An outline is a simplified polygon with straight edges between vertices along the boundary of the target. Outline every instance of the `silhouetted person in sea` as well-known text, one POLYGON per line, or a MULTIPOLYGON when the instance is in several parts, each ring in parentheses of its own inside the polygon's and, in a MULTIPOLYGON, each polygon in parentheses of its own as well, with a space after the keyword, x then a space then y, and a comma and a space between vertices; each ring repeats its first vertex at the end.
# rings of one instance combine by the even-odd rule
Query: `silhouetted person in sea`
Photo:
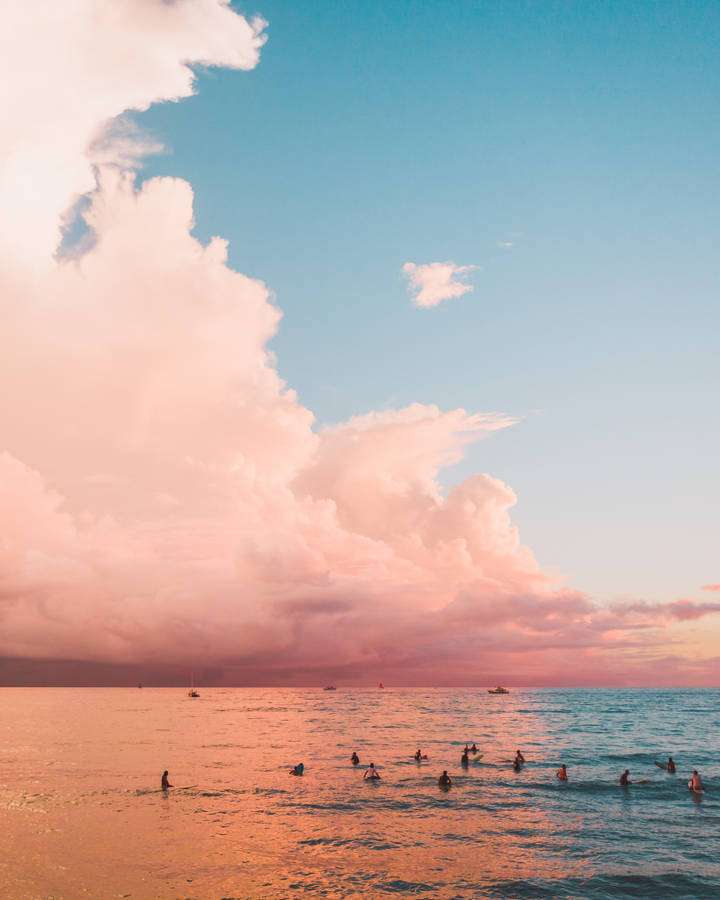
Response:
POLYGON ((668 758, 667 767, 667 771, 672 774, 676 774, 676 767, 674 762, 671 756, 668 758))
POLYGON ((516 751, 515 761, 520 765, 524 764, 526 760, 524 756, 518 748, 516 751))
POLYGON ((438 779, 438 784, 441 789, 447 790, 452 784, 452 778, 448 775, 447 770, 444 770, 442 774, 438 779))
POLYGON ((474 742, 470 749, 470 752, 473 753, 473 754, 478 752, 478 748, 477 748, 475 743, 474 742))
POLYGON ((168 776, 168 772, 169 771, 165 770, 162 776, 161 783, 161 789, 166 790, 174 786, 169 783, 168 776))
POLYGON ((562 764, 561 768, 556 772, 556 776, 559 780, 563 781, 567 781, 568 779, 566 764, 562 764))
POLYGON ((466 744, 466 747, 461 757, 461 765, 464 767, 468 767, 469 761, 469 757, 468 755, 469 749, 466 744))
POLYGON ((290 774, 297 776, 302 776, 304 771, 304 764, 301 762, 295 766, 290 770, 290 774))
POLYGON ((354 766, 358 765, 360 761, 358 756, 356 752, 353 752, 353 753, 351 757, 351 761, 354 766))
POLYGON ((374 763, 371 763, 369 767, 365 772, 363 778, 366 779, 379 779, 381 777, 374 767, 374 763))
POLYGON ((418 748, 413 758, 417 761, 421 761, 423 757, 420 748, 418 748))
POLYGON ((623 773, 620 778, 620 785, 625 787, 633 783, 629 779, 629 769, 626 769, 623 773))

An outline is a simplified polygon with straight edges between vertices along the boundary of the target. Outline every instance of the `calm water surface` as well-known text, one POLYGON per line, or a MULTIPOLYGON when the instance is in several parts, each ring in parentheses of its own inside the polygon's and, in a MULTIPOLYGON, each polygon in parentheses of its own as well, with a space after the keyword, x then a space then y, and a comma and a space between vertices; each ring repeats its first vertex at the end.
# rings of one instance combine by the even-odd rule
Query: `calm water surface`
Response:
POLYGON ((720 897, 720 690, 513 690, 509 696, 491 696, 483 689, 337 689, 202 689, 198 700, 177 689, 9 689, 1 689, 2 719, 0 734, 0 896, 11 898, 287 898, 309 896, 336 898, 396 896, 434 898, 507 897, 720 897), (375 761, 383 780, 368 784, 348 760, 355 749, 365 765, 375 761), (459 756, 466 740, 483 750, 482 761, 463 770, 459 756), (686 789, 691 769, 699 768, 709 790, 700 798, 686 789), (617 783, 624 768, 649 782, 622 789, 617 783), (652 764, 672 753, 679 773, 672 777, 652 764), (436 777, 447 768, 455 782, 449 793, 438 790, 436 777), (517 746, 529 761, 519 774, 510 765, 517 746), (560 762, 567 762, 570 781, 561 785, 553 775, 560 762), (158 789, 164 768, 175 786, 167 795, 158 789), (303 778, 290 777, 288 769, 300 760, 306 765, 303 778), (410 757, 419 746, 430 759, 420 765, 410 757))

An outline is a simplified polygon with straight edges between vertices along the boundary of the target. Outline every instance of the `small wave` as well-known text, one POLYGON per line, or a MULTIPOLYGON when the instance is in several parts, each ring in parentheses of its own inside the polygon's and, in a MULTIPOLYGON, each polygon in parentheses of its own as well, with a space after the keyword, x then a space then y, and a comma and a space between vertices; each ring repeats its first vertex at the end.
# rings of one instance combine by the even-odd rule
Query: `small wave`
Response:
POLYGON ((320 845, 327 846, 346 846, 355 842, 351 839, 329 838, 312 838, 298 841, 298 845, 316 846, 320 845))

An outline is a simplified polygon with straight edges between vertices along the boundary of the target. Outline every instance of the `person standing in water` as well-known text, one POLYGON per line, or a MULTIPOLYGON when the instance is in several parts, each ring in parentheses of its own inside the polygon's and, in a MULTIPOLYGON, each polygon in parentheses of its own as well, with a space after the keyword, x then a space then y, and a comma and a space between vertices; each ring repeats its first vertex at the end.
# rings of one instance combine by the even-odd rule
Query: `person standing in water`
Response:
POLYGON ((693 791, 704 791, 704 789, 701 778, 697 770, 694 770, 690 781, 689 786, 693 791))
POLYGON ((439 777, 438 782, 439 787, 446 789, 452 785, 452 778, 448 775, 447 770, 444 770, 441 776, 439 777))
POLYGON ((676 766, 671 756, 668 756, 667 769, 668 773, 672 774, 676 774, 676 766))
POLYGON ((166 790, 169 788, 174 786, 169 783, 168 776, 168 772, 169 771, 165 770, 162 776, 161 783, 161 790, 166 790))
POLYGON ((568 779, 566 764, 562 764, 561 768, 556 772, 556 776, 559 780, 563 781, 567 781, 568 779))
POLYGON ((629 779, 629 769, 626 769, 620 778, 620 786, 627 786, 633 783, 629 779))
POLYGON ((358 756, 356 752, 354 751, 351 757, 351 761, 354 766, 358 765, 360 761, 358 756))
POLYGON ((369 767, 365 772, 363 776, 364 779, 379 779, 381 777, 375 768, 374 763, 371 763, 369 767))
POLYGON ((469 749, 466 744, 466 747, 463 752, 461 758, 461 765, 464 767, 468 767, 469 762, 469 758, 468 753, 469 749))

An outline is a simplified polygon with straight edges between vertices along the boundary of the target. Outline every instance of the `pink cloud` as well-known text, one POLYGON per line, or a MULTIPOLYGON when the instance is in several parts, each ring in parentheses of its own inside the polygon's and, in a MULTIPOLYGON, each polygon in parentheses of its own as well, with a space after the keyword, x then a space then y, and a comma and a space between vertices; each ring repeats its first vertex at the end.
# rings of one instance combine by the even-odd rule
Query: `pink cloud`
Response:
POLYGON ((700 589, 707 591, 720 591, 720 584, 707 584, 709 585, 705 585, 700 589))
POLYGON ((403 265, 403 271, 409 280, 409 290, 416 292, 412 300, 415 306, 426 308, 434 307, 443 301, 461 296, 466 293, 473 290, 473 286, 464 283, 459 279, 479 267, 474 265, 458 266, 451 262, 438 262, 422 265, 408 262, 403 265))
POLYGON ((5 5, 0 40, 0 106, 3 112, 3 138, 0 144, 0 195, 3 201, 0 222, 0 246, 12 251, 14 258, 38 265, 56 249, 61 215, 78 195, 94 188, 93 162, 126 161, 148 144, 144 137, 114 130, 108 140, 103 138, 109 123, 126 110, 142 110, 159 100, 175 100, 192 94, 195 78, 191 64, 219 65, 246 70, 256 66, 264 39, 262 19, 247 20, 233 12, 226 0, 180 0, 170 3, 142 0, 75 0, 71 3, 49 3, 40 0, 5 5))
MULTIPOLYGON (((0 395, 0 654, 60 672, 63 659, 108 666, 213 667, 219 678, 276 683, 341 675, 358 681, 382 675, 405 683, 489 680, 620 683, 630 670, 640 680, 683 669, 674 626, 715 610, 683 601, 652 609, 640 604, 604 608, 543 571, 510 519, 515 493, 490 474, 477 474, 445 490, 441 470, 459 461, 467 445, 515 423, 511 417, 424 405, 373 412, 316 432, 313 415, 281 379, 268 345, 282 318, 265 284, 229 269, 222 239, 203 245, 193 237, 192 188, 181 180, 156 177, 139 188, 123 167, 135 160, 126 140, 92 160, 109 117, 192 91, 191 60, 252 69, 262 43, 261 22, 248 23, 221 1, 85 3, 58 8, 24 66, 34 65, 28 112, 20 102, 7 105, 11 122, 0 187, 6 194, 0 238, 0 383, 14 387, 0 395), (78 191, 89 191, 86 219, 94 240, 77 258, 52 259, 63 211, 78 191), (28 210, 16 217, 24 176, 39 176, 28 210), (69 108, 56 102, 59 90, 72 99, 69 108)), ((425 306, 471 289, 452 279, 472 269, 448 263, 408 269, 425 306)), ((35 38, 19 4, 13 8, 14 39, 35 38)), ((713 678, 717 665, 709 659, 702 670, 676 677, 713 678)), ((4 79, 5 91, 22 79, 4 79)))

